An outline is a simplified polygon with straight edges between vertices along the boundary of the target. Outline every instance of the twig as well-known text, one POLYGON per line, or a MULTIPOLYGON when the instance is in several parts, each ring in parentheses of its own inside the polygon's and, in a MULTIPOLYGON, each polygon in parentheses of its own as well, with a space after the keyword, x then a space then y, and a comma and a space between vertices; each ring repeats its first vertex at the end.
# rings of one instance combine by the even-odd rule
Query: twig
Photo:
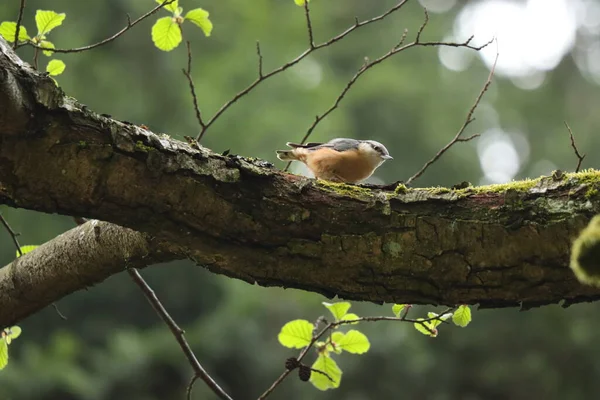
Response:
MULTIPOLYGON (((419 177, 448 150, 455 144, 458 142, 466 142, 480 136, 479 134, 475 134, 466 138, 461 138, 461 136, 469 124, 474 121, 473 114, 478 106, 483 96, 488 89, 492 81, 494 74, 499 54, 497 52, 496 57, 487 79, 483 87, 479 93, 473 105, 468 112, 467 117, 465 121, 453 139, 437 152, 435 156, 425 163, 423 167, 406 181, 406 186, 419 177)), ((466 43, 468 44, 472 38, 470 38, 466 43)), ((486 45, 490 43, 489 41, 486 45)))
POLYGON ((361 21, 356 20, 354 24, 339 34, 331 38, 327 41, 313 46, 307 49, 295 58, 268 73, 258 77, 256 80, 225 103, 221 107, 208 121, 200 134, 198 138, 231 106, 241 98, 246 95, 262 82, 267 79, 284 71, 298 63, 316 50, 329 46, 342 39, 354 31, 366 25, 382 20, 394 12, 400 9, 409 0, 402 0, 382 14, 373 18, 367 20, 361 21))
POLYGON ((39 46, 30 42, 25 43, 32 46, 39 50, 50 50, 55 53, 73 53, 87 51, 106 44, 112 42, 134 26, 145 19, 152 15, 165 6, 171 4, 176 0, 166 0, 148 12, 132 22, 128 14, 127 17, 128 21, 126 26, 112 36, 94 44, 71 49, 57 49, 39 46))
MULTIPOLYGON (((187 55, 188 59, 187 64, 187 70, 185 69, 182 70, 188 81, 190 90, 192 96, 196 117, 201 128, 205 128, 205 124, 202 118, 202 115, 198 105, 197 95, 196 95, 194 82, 191 76, 191 69, 192 61, 191 46, 189 41, 186 41, 187 49, 187 55)), ((197 140, 199 141, 203 136, 204 130, 202 130, 197 140)))
POLYGON ((20 5, 19 12, 16 25, 15 37, 13 45, 13 49, 17 49, 18 44, 18 40, 23 16, 26 0, 20 0, 20 5))
POLYGON ((34 51, 33 64, 34 69, 37 70, 38 70, 38 60, 40 49, 36 48, 34 51))
POLYGON ((310 16, 309 2, 310 1, 306 0, 304 2, 304 7, 306 19, 307 27, 309 42, 309 48, 312 49, 315 47, 313 32, 311 19, 310 16))
POLYGON ((261 42, 257 41, 256 46, 257 53, 258 59, 258 74, 259 78, 262 78, 263 76, 263 57, 261 52, 260 43, 261 42))
POLYGON ((0 221, 4 226, 7 231, 11 237, 13 242, 16 247, 19 256, 20 258, 23 254, 21 248, 21 247, 17 238, 20 235, 14 231, 8 223, 2 214, 0 212, 0 221))
MULTIPOLYGON (((430 321, 439 320, 443 322, 442 317, 447 314, 455 311, 457 307, 448 308, 438 315, 420 320, 412 319, 407 319, 405 315, 401 317, 389 317, 385 316, 369 317, 362 317, 355 320, 344 320, 327 323, 325 327, 316 334, 314 334, 309 344, 304 348, 302 350, 297 358, 299 364, 307 354, 310 349, 325 333, 339 326, 359 322, 395 321, 400 322, 419 323, 427 330, 433 333, 425 323, 430 321)), ((292 371, 293 370, 286 369, 273 383, 257 400, 263 400, 271 394, 277 386, 281 384, 292 371)), ((315 323, 314 331, 316 331, 320 322, 323 322, 322 318, 319 318, 315 323)))
POLYGON ((201 378, 220 399, 232 400, 230 396, 218 385, 202 367, 186 340, 184 336, 184 331, 179 327, 166 310, 154 292, 135 268, 128 268, 127 270, 132 279, 140 288, 149 302, 160 317, 169 328, 177 341, 193 369, 195 373, 194 380, 193 378, 188 387, 188 399, 191 394, 192 387, 197 377, 201 378))
POLYGON ((574 150, 575 154, 578 159, 577 167, 576 168, 575 172, 579 172, 582 162, 586 155, 581 155, 579 152, 575 142, 574 136, 570 127, 565 120, 564 123, 565 125, 568 130, 570 137, 571 145, 574 150))
MULTIPOLYGON (((316 116, 314 121, 308 129, 301 141, 300 144, 304 144, 308 139, 318 124, 332 112, 337 108, 344 97, 361 75, 371 68, 394 55, 413 47, 420 46, 439 46, 464 47, 478 51, 491 43, 491 41, 479 47, 470 45, 473 36, 461 43, 449 42, 421 42, 420 37, 429 20, 428 12, 425 9, 425 19, 418 31, 415 39, 413 42, 403 46, 405 40, 407 35, 407 30, 404 31, 399 42, 387 53, 372 61, 367 61, 350 80, 337 98, 332 106, 322 114, 316 116)), ((288 171, 292 161, 289 161, 283 171, 288 171)), ((464 138, 456 141, 466 141, 464 138)), ((475 138, 471 136, 468 140, 475 138)))

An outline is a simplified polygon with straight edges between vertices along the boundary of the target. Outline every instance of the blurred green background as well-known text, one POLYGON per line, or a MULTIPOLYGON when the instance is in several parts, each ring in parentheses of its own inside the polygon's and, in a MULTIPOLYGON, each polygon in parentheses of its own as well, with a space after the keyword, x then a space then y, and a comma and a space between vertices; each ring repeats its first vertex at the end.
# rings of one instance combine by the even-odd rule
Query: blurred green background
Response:
MULTIPOLYGON (((454 147, 415 184, 419 186, 450 185, 466 180, 476 184, 507 181, 550 173, 553 169, 574 170, 576 162, 563 121, 570 123, 588 168, 599 164, 600 139, 595 130, 600 120, 600 0, 502 1, 411 0, 403 9, 383 21, 355 32, 343 41, 314 53, 294 68, 266 82, 236 104, 209 130, 202 144, 214 150, 267 159, 282 168, 273 151, 301 138, 316 115, 328 108, 366 58, 375 59, 395 45, 406 27, 410 41, 423 19, 422 5, 430 9, 430 21, 423 40, 464 40, 473 33, 477 44, 498 36, 498 73, 465 135, 481 133, 483 137, 454 147)), ((323 393, 293 377, 278 388, 271 398, 278 399, 586 399, 596 396, 600 345, 592 340, 600 325, 594 318, 598 304, 585 304, 563 309, 554 305, 522 313, 515 309, 478 311, 467 330, 444 325, 437 339, 426 338, 407 324, 376 323, 360 327, 372 341, 371 350, 363 356, 345 355, 336 358, 344 373, 340 389, 323 393)), ((24 333, 10 348, 11 363, 0 374, 0 399, 129 399, 181 399, 192 372, 175 341, 127 275, 122 274, 57 302, 67 322, 50 307, 20 323, 24 333)), ((480 54, 459 49, 414 48, 397 55, 366 73, 334 112, 314 132, 311 141, 348 137, 379 140, 386 145, 395 159, 379 168, 373 182, 391 182, 409 177, 457 132, 486 78, 496 50, 496 44, 480 54)), ((297 353, 279 346, 276 336, 284 322, 298 318, 314 319, 325 312, 322 296, 295 290, 266 289, 210 273, 185 261, 150 267, 142 272, 182 328, 203 365, 235 399, 254 399, 282 372, 285 359, 297 353)), ((149 31, 162 10, 111 44, 86 53, 56 55, 68 65, 58 80, 65 92, 96 111, 180 138, 198 133, 187 84, 180 70, 187 63, 184 45, 167 54, 154 48, 149 31)), ((256 40, 260 40, 266 72, 288 61, 304 50, 307 44, 304 12, 290 0, 180 0, 185 10, 201 6, 210 12, 215 29, 209 39, 191 24, 183 32, 194 48, 193 74, 202 110, 207 117, 257 76, 256 40)), ((156 5, 150 0, 109 0, 105 1, 29 0, 23 21, 30 34, 35 33, 34 12, 38 8, 67 13, 65 23, 48 36, 60 48, 91 44, 113 34, 125 24, 127 12, 133 19, 156 5)), ((390 0, 312 0, 312 12, 316 41, 323 41, 360 19, 375 17, 397 2, 390 0)), ((75 226, 70 218, 1 207, 1 211, 18 233, 22 244, 40 244, 75 226)), ((361 315, 391 315, 391 306, 355 302, 352 310, 361 315)), ((0 266, 9 263, 16 255, 8 234, 0 229, 0 266)), ((19 0, 0 2, 0 21, 17 19, 19 0)), ((199 380, 193 393, 196 399, 215 398, 199 380)), ((20 57, 31 62, 32 51, 21 48, 20 57)), ((40 70, 49 59, 41 56, 40 70)))

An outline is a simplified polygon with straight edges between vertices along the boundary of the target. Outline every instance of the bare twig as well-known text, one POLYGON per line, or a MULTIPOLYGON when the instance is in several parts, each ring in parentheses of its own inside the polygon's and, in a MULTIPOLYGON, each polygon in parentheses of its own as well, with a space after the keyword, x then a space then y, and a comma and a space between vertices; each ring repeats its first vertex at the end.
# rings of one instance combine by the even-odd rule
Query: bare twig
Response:
POLYGON ((17 250, 17 255, 18 253, 19 257, 23 255, 21 248, 21 247, 17 238, 20 235, 14 231, 8 223, 1 213, 0 214, 0 221, 7 231, 11 237, 14 244, 17 250))
POLYGON ((579 152, 575 142, 574 136, 570 127, 565 120, 564 123, 565 125, 568 130, 570 137, 571 145, 573 149, 578 160, 577 166, 575 172, 579 172, 582 162, 586 155, 581 155, 579 152))
MULTIPOLYGON (((363 317, 353 320, 344 320, 327 323, 324 328, 313 336, 309 344, 304 348, 302 350, 297 358, 298 363, 300 363, 315 343, 327 332, 339 326, 359 322, 366 322, 389 321, 415 323, 421 324, 423 327, 431 333, 433 333, 425 323, 437 320, 444 322, 441 318, 447 314, 455 311, 457 307, 448 308, 438 315, 420 320, 414 319, 407 319, 406 314, 401 317, 389 317, 385 316, 367 317, 363 317)), ((292 371, 291 369, 286 369, 273 383, 257 400, 263 400, 271 394, 277 386, 281 384, 292 371)), ((325 321, 320 317, 315 323, 313 332, 316 332, 320 323, 325 321)))
MULTIPOLYGON (((308 129, 300 143, 304 144, 308 139, 317 125, 333 111, 338 107, 343 98, 360 77, 363 74, 371 68, 394 55, 413 47, 420 46, 439 46, 462 47, 472 49, 477 51, 490 44, 491 41, 479 47, 470 45, 473 36, 461 43, 451 42, 421 42, 420 37, 429 20, 428 12, 425 9, 425 20, 419 29, 416 37, 413 42, 403 46, 405 40, 407 35, 407 30, 404 31, 399 42, 387 53, 372 61, 366 61, 352 78, 348 82, 346 86, 335 100, 333 105, 321 115, 317 115, 314 121, 308 129)), ((292 161, 289 161, 283 171, 288 171, 292 161)), ((473 139, 475 136, 468 139, 457 139, 457 141, 464 141, 473 139)))
POLYGON ((225 103, 221 107, 207 122, 198 138, 231 106, 241 98, 246 95, 265 80, 286 70, 295 65, 312 53, 317 50, 331 45, 341 40, 354 31, 369 24, 382 20, 402 7, 409 0, 402 0, 382 14, 368 20, 360 21, 357 19, 353 25, 342 32, 326 41, 309 48, 304 51, 294 59, 263 75, 258 77, 256 80, 225 103))
MULTIPOLYGON (((466 142, 480 136, 479 134, 475 134, 466 138, 461 138, 461 136, 469 124, 474 121, 473 114, 478 106, 483 96, 488 89, 492 81, 499 54, 497 52, 496 57, 487 79, 483 87, 479 93, 473 105, 468 112, 467 117, 465 121, 453 139, 437 152, 435 156, 425 163, 423 167, 406 181, 407 186, 409 184, 419 177, 448 150, 455 144, 459 142, 466 142)), ((471 42, 471 38, 466 43, 471 42)), ((486 45, 490 43, 489 41, 486 45)))
MULTIPOLYGON (((188 81, 197 120, 201 128, 205 128, 205 124, 202 118, 202 115, 200 110, 198 104, 197 96, 195 90, 195 86, 191 74, 192 57, 191 50, 191 46, 189 41, 186 41, 187 49, 187 55, 188 59, 187 64, 187 70, 185 69, 182 70, 188 81)), ((204 131, 203 129, 198 137, 198 141, 202 138, 204 131)))
POLYGON ((194 371, 195 375, 188 387, 188 399, 191 394, 192 387, 197 377, 201 378, 220 399, 231 400, 231 398, 210 376, 202 367, 186 340, 184 336, 184 331, 179 327, 166 310, 154 292, 135 268, 128 268, 127 270, 132 279, 139 287, 156 312, 169 328, 176 339, 194 371))
POLYGON ((19 12, 16 25, 15 37, 13 47, 13 49, 16 49, 18 45, 18 40, 21 27, 22 19, 26 3, 26 0, 20 0, 20 5, 19 12))
POLYGON ((263 57, 261 52, 260 43, 261 42, 257 41, 256 46, 257 53, 258 59, 258 74, 259 78, 262 78, 263 76, 263 57))
POLYGON ((310 1, 306 0, 304 2, 304 7, 306 19, 307 27, 309 42, 309 48, 312 49, 315 47, 313 32, 311 19, 310 15, 309 2, 310 1))
POLYGON ((25 43, 32 46, 39 50, 50 50, 55 53, 72 53, 81 52, 93 49, 109 43, 113 41, 137 24, 152 15, 165 6, 171 4, 176 0, 165 0, 163 3, 158 5, 148 12, 132 22, 128 14, 127 16, 128 21, 126 26, 112 36, 92 45, 84 46, 76 48, 68 49, 57 49, 40 46, 36 45, 31 42, 25 43))

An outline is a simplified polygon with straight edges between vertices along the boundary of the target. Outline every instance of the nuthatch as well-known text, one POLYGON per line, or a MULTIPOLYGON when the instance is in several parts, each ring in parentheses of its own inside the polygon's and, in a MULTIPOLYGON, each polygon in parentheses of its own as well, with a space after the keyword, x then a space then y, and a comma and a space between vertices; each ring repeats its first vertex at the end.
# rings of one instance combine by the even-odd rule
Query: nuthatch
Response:
POLYGON ((385 146, 378 142, 371 140, 359 140, 344 138, 337 138, 325 143, 308 143, 303 145, 291 143, 286 143, 293 150, 277 150, 277 157, 282 161, 294 160, 303 162, 314 174, 316 178, 345 183, 356 183, 369 177, 384 161, 392 158, 385 146))

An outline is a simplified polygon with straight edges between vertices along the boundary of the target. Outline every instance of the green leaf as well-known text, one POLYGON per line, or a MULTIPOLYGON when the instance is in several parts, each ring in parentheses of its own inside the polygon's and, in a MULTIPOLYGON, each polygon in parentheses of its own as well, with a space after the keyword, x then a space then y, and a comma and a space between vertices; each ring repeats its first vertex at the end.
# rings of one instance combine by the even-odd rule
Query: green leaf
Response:
POLYGON ((212 22, 209 19, 209 13, 201 8, 197 8, 189 11, 185 16, 185 19, 188 20, 196 25, 201 28, 207 38, 210 36, 213 28, 212 22))
MULTIPOLYGON (((0 35, 4 37, 5 40, 12 43, 14 42, 17 22, 5 21, 0 24, 0 35)), ((18 41, 25 41, 30 39, 24 26, 20 26, 18 41)))
MULTIPOLYGON (((24 245, 26 246, 21 246, 20 248, 23 255, 28 253, 39 247, 39 245, 24 245)), ((19 253, 20 252, 16 251, 16 256, 19 257, 19 253)))
POLYGON ((58 13, 51 11, 37 10, 35 18, 36 23, 38 31, 38 36, 43 36, 48 33, 53 29, 61 25, 63 21, 66 17, 66 13, 58 13))
POLYGON ((392 311, 396 317, 400 318, 400 314, 405 307, 405 304, 394 304, 392 308, 392 311))
MULTIPOLYGON (((304 6, 305 2, 305 0, 294 0, 295 4, 299 6, 304 6)), ((310 2, 310 0, 306 0, 309 2, 310 2)))
POLYGON ((12 340, 18 338, 22 332, 21 328, 17 326, 12 326, 14 327, 4 329, 6 344, 10 344, 12 340))
MULTIPOLYGON (((38 44, 42 47, 50 48, 54 49, 55 47, 53 43, 45 40, 43 40, 38 44)), ((43 54, 47 56, 51 56, 53 53, 53 51, 49 50, 43 50, 43 54)))
POLYGON ((439 316, 439 318, 429 321, 430 326, 434 328, 435 328, 443 322, 452 316, 452 313, 448 313, 441 315, 438 314, 434 312, 428 312, 428 318, 434 318, 439 316))
POLYGON ((7 365, 8 361, 8 346, 4 338, 0 338, 0 370, 1 370, 7 365))
POLYGON ((332 303, 323 302, 322 304, 330 311, 335 319, 335 321, 339 321, 340 320, 344 317, 351 306, 352 305, 348 302, 344 302, 332 303))
POLYGON ((466 327, 471 321, 472 317, 471 316, 471 311, 469 306, 467 305, 461 305, 454 313, 452 317, 452 319, 455 325, 462 327, 466 327))
MULTIPOLYGON (((173 13, 173 14, 177 13, 179 7, 178 6, 178 0, 174 0, 173 2, 163 7, 165 9, 173 13)), ((166 1, 164 0, 156 0, 156 3, 161 4, 162 4, 166 1)))
POLYGON ((320 354, 312 367, 312 369, 326 373, 327 375, 314 371, 311 372, 310 382, 318 389, 324 391, 330 389, 338 388, 341 382, 342 372, 333 359, 328 356, 320 354))
POLYGON ((357 330, 351 330, 344 334, 340 332, 336 332, 332 335, 332 339, 335 343, 335 347, 353 354, 362 354, 368 351, 370 347, 370 343, 367 337, 361 332, 357 330))
POLYGON ((64 71, 66 66, 64 62, 60 60, 56 59, 51 59, 53 60, 50 60, 46 68, 46 72, 47 72, 52 76, 60 75, 64 71))
MULTIPOLYGON (((437 329, 432 325, 431 321, 427 321, 425 322, 415 322, 414 325, 415 329, 426 336, 437 337, 437 329)), ((417 321, 422 321, 425 319, 421 318, 418 318, 417 321)))
POLYGON ((152 39, 156 47, 164 51, 171 51, 179 45, 182 39, 181 29, 178 23, 174 21, 172 17, 163 17, 156 21, 152 28, 152 39))
MULTIPOLYGON (((341 321, 351 321, 359 320, 360 318, 357 314, 351 313, 346 313, 341 319, 341 321)), ((355 325, 359 323, 358 321, 357 322, 353 322, 348 324, 349 325, 355 325)))
POLYGON ((283 326, 278 336, 279 342, 284 346, 290 348, 302 348, 308 345, 312 339, 313 325, 309 321, 298 319, 299 320, 294 320, 287 323, 283 326))

